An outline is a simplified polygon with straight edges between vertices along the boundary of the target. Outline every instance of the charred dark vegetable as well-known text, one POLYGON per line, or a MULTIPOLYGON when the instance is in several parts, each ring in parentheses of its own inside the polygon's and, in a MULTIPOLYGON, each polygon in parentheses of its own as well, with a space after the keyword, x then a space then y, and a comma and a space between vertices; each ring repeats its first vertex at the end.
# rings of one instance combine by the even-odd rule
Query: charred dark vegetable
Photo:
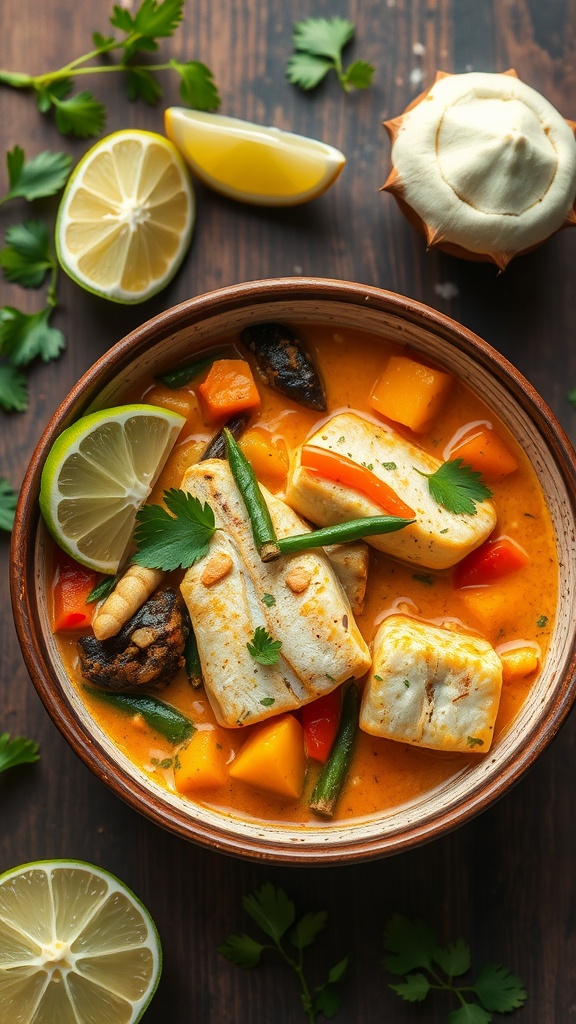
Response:
POLYGON ((326 411, 327 405, 323 384, 302 343, 290 329, 282 325, 274 323, 266 323, 245 328, 241 334, 241 340, 248 349, 256 357, 257 365, 267 384, 285 396, 306 407, 320 411, 326 411))
POLYGON ((101 641, 91 635, 80 638, 78 642, 81 670, 83 677, 92 683, 107 689, 117 691, 135 690, 140 687, 163 688, 169 683, 184 663, 184 650, 188 631, 174 590, 165 589, 152 596, 121 629, 117 635, 101 641))
POLYGON ((239 438, 248 422, 249 418, 248 414, 239 414, 230 418, 218 432, 214 436, 203 451, 199 461, 203 461, 214 458, 219 459, 225 459, 227 456, 227 447, 225 434, 225 430, 228 430, 235 440, 239 438))

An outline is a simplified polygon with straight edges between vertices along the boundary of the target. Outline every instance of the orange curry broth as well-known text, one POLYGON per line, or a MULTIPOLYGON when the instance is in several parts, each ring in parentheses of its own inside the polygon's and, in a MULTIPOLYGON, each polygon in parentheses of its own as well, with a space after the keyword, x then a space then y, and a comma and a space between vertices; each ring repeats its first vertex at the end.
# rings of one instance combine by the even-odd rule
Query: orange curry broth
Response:
MULTIPOLYGON (((371 548, 366 606, 357 621, 368 644, 372 641, 378 624, 389 609, 403 602, 425 619, 460 623, 481 633, 495 646, 513 640, 537 642, 545 656, 553 626, 557 596, 558 568, 551 520, 541 491, 527 457, 487 406, 457 379, 447 403, 426 434, 404 433, 441 460, 446 444, 464 424, 486 419, 494 425, 518 461, 518 470, 500 482, 489 481, 499 518, 493 535, 509 534, 530 553, 530 564, 505 580, 464 596, 453 588, 450 571, 434 572, 402 564, 371 548)), ((404 804, 460 773, 484 755, 433 751, 360 733, 349 775, 336 809, 335 821, 371 815, 404 804)), ((398 347, 362 333, 310 325, 299 333, 324 378, 330 415, 350 408, 376 419, 367 399, 389 356, 398 347)), ((77 633, 59 636, 60 649, 71 678, 96 721, 130 759, 171 791, 175 791, 172 768, 161 768, 157 763, 174 755, 174 747, 137 718, 131 718, 91 698, 82 688, 76 645, 77 633)), ((186 467, 196 460, 216 428, 205 425, 194 390, 207 373, 176 393, 149 379, 126 393, 124 402, 145 401, 187 412, 187 422, 149 501, 160 501, 164 488, 179 486, 186 467)), ((307 804, 320 768, 310 761, 303 797, 295 803, 263 792, 231 778, 225 786, 197 794, 193 802, 252 818, 289 823, 322 823, 311 815, 307 804)), ((263 405, 249 425, 258 424, 283 440, 290 452, 327 416, 302 408, 258 382, 263 405)), ((209 728, 216 721, 203 690, 192 690, 183 671, 159 696, 189 716, 198 728, 209 728)), ((534 679, 535 675, 503 685, 495 737, 510 727, 534 679)), ((252 730, 227 730, 231 751, 236 752, 252 730)), ((236 338, 220 339, 217 350, 234 347, 236 338)), ((277 481, 261 480, 282 498, 277 481)), ((173 574, 176 588, 181 576, 173 574)), ((247 355, 238 348, 234 354, 247 355)))

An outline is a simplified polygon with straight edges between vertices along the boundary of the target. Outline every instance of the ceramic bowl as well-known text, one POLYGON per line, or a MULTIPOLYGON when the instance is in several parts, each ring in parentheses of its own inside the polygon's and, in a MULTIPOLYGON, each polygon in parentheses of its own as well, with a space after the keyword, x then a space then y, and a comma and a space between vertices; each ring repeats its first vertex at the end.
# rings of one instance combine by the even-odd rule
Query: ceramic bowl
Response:
POLYGON ((293 864, 341 863, 396 853, 443 835, 478 814, 515 784, 551 741, 567 715, 576 694, 576 541, 575 536, 576 468, 574 451, 546 405, 526 380, 489 345, 446 316, 410 299, 372 287, 339 281, 292 278, 239 284, 194 298, 152 318, 113 347, 85 374, 53 416, 35 451, 22 488, 13 536, 12 587, 15 620, 27 667, 47 711, 78 755, 116 794, 147 817, 184 838, 230 854, 293 864), (511 728, 496 740, 490 752, 449 782, 386 814, 342 824, 281 827, 204 809, 167 792, 123 755, 93 721, 66 676, 49 625, 45 587, 46 534, 37 509, 41 470, 51 445, 64 428, 91 409, 116 405, 132 383, 168 364, 175 365, 223 334, 256 322, 290 319, 304 324, 325 323, 364 330, 413 348, 462 378, 498 414, 528 454, 546 496, 556 534, 560 566, 559 609, 551 645, 540 674, 511 728))

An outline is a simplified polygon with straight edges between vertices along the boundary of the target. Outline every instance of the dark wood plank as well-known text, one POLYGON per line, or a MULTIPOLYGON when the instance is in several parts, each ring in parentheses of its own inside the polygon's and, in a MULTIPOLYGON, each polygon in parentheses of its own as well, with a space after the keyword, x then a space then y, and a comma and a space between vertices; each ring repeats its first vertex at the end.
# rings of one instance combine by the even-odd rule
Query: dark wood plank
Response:
MULTIPOLYGON (((389 147, 381 121, 399 113, 439 68, 448 71, 503 70, 510 66, 568 115, 576 116, 575 0, 379 0, 291 5, 278 0, 189 0, 181 31, 161 49, 179 59, 201 59, 212 67, 223 95, 223 112, 325 139, 347 152, 348 164, 338 184, 320 200, 300 209, 269 211, 237 204, 197 187, 198 219, 194 243, 182 271, 164 293, 139 308, 110 307, 62 279, 57 323, 68 335, 68 350, 59 362, 32 369, 30 412, 3 418, 0 430, 0 472, 18 486, 35 443, 52 410, 93 360, 138 323, 185 297, 236 281, 281 275, 309 274, 362 281, 411 295, 454 316, 507 355, 537 387, 573 437, 576 421, 565 394, 576 381, 576 347, 573 340, 574 232, 564 232, 499 275, 495 268, 462 262, 425 249, 389 196, 377 192, 387 174, 389 147), (297 92, 283 78, 294 17, 338 14, 354 17, 359 30, 352 54, 371 60, 379 68, 374 89, 347 97, 329 80, 311 97, 297 92), (455 286, 453 298, 442 297, 447 282, 455 286)), ((514 1020, 568 1023, 575 1020, 576 959, 572 883, 576 839, 575 724, 571 720, 526 779, 480 818, 442 840, 396 858, 356 866, 318 870, 283 869, 226 858, 175 839, 126 808, 76 759, 41 707, 25 671, 8 609, 8 542, 1 537, 0 601, 4 610, 0 665, 3 693, 0 729, 32 735, 42 743, 42 761, 0 778, 0 870, 35 858, 78 857, 104 865, 129 883, 149 907, 158 924, 165 951, 164 977, 145 1019, 150 1024, 184 1024, 192 1019, 215 1024, 295 1024, 303 1019, 294 978, 280 965, 245 974, 220 960, 216 946, 230 932, 250 928, 241 908, 242 895, 266 880, 285 887, 302 909, 327 908, 331 927, 309 958, 314 982, 347 951, 352 957, 339 1022, 445 1022, 449 1004, 442 1001, 423 1007, 403 1005, 390 990, 380 962, 382 923, 395 910, 428 920, 445 940, 463 935, 472 942, 476 964, 504 961, 526 980, 530 1003, 514 1020)), ((108 4, 77 0, 3 0, 0 65, 33 71, 46 69, 89 48, 92 29, 106 30, 108 4)), ((21 144, 30 155, 44 148, 66 148, 78 157, 87 144, 64 142, 27 96, 0 89, 1 148, 21 144)), ((119 82, 101 75, 93 88, 109 105, 108 131, 131 125, 162 131, 162 110, 127 103, 119 82)), ((35 309, 39 296, 1 283, 1 303, 35 309)), ((27 214, 18 202, 1 213, 3 228, 27 214)), ((176 84, 165 78, 165 103, 179 103, 176 84)))

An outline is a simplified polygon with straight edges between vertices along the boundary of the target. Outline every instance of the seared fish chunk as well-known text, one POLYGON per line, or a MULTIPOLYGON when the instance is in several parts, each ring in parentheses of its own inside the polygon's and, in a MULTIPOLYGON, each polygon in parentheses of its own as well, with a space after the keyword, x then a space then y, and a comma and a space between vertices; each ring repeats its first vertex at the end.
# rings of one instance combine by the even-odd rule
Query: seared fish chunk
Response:
MULTIPOLYGON (((307 440, 306 444, 334 451, 369 469, 389 485, 404 502, 415 511, 416 523, 397 532, 369 537, 367 541, 372 546, 404 561, 427 568, 439 570, 451 567, 487 538, 496 524, 496 513, 492 501, 477 503, 475 515, 452 513, 435 502, 430 493, 428 483, 422 473, 430 474, 436 471, 442 463, 387 425, 376 423, 352 413, 335 415, 307 440)), ((299 513, 320 526, 326 526, 363 516, 382 515, 382 508, 360 492, 301 468, 301 448, 294 453, 287 482, 286 501, 299 513)))
MULTIPOLYGON (((206 691, 220 725, 238 727, 296 708, 335 688, 347 679, 361 677, 371 665, 368 648, 355 622, 351 607, 326 555, 316 550, 283 557, 272 563, 263 563, 256 550, 247 513, 227 463, 216 460, 197 464, 186 472, 181 487, 212 507, 218 529, 211 540, 209 553, 186 572, 181 587, 196 636, 206 691), (282 644, 277 664, 261 665, 251 657, 247 647, 259 626, 282 644)), ((278 536, 304 532, 308 529, 285 503, 263 490, 278 536)))
POLYGON ((373 665, 363 696, 359 726, 367 733, 407 743, 440 750, 485 753, 491 745, 502 685, 502 663, 494 650, 486 640, 399 615, 394 615, 385 619, 377 631, 373 649, 373 665))
POLYGON ((116 635, 104 640, 98 640, 92 635, 81 637, 78 642, 81 671, 83 677, 96 685, 115 691, 133 690, 140 687, 165 688, 184 663, 183 653, 188 632, 175 591, 166 588, 148 599, 116 635))

